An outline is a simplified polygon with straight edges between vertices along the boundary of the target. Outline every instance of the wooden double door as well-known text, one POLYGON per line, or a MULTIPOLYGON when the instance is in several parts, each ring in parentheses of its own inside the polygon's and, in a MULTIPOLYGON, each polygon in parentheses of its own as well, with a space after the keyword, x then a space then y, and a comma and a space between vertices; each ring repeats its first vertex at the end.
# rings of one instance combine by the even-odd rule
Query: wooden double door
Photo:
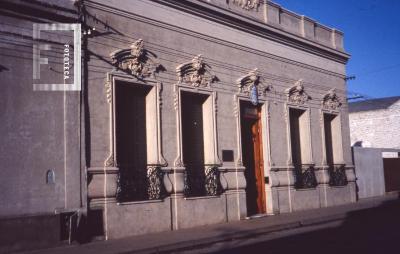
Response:
POLYGON ((246 194, 247 212, 248 216, 265 213, 266 211, 264 168, 262 144, 261 106, 255 106, 247 102, 241 102, 241 128, 242 150, 243 163, 246 169, 245 174, 247 184, 246 189, 246 194))

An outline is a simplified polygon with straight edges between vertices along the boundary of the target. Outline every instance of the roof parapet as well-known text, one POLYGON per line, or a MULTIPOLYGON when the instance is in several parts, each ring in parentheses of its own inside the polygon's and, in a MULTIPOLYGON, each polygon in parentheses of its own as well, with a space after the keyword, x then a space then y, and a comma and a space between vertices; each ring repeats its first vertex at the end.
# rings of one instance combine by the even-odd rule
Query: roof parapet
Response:
POLYGON ((246 17, 266 24, 272 27, 291 33, 309 40, 334 49, 340 51, 344 52, 343 38, 344 36, 343 32, 336 29, 325 26, 306 16, 297 14, 282 7, 280 5, 268 0, 252 0, 248 1, 238 0, 198 0, 234 12, 246 17), (248 8, 249 4, 253 8, 248 8))

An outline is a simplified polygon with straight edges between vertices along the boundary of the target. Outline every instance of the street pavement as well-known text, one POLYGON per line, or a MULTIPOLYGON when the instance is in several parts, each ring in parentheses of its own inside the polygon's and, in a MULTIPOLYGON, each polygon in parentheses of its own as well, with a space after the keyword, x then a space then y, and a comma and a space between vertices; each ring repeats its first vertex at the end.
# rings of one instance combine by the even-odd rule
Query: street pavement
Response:
POLYGON ((367 199, 355 203, 339 206, 263 217, 255 219, 168 232, 138 236, 115 240, 93 242, 86 244, 61 247, 34 251, 29 253, 69 254, 86 253, 100 254, 117 253, 221 253, 225 254, 246 253, 305 253, 309 254, 318 253, 328 254, 333 253, 385 253, 400 253, 400 228, 400 201, 398 193, 393 193, 382 197, 367 199))
POLYGON ((236 242, 236 246, 214 246, 206 251, 209 253, 230 254, 249 253, 255 254, 259 253, 278 254, 290 253, 325 254, 351 253, 374 254, 387 254, 391 253, 396 254, 400 253, 400 203, 398 202, 358 211, 350 212, 347 216, 345 220, 329 222, 325 224, 315 225, 308 227, 304 227, 273 233, 269 235, 257 237, 259 239, 248 239, 242 242, 236 242))

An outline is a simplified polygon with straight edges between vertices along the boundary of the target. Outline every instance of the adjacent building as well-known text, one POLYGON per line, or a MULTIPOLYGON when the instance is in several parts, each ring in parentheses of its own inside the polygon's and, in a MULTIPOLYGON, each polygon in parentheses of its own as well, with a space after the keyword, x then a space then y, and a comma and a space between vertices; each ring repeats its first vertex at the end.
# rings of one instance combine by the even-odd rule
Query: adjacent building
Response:
MULTIPOLYGON (((270 1, 199 1, 195 0, 175 1, 166 0, 148 1, 61 1, 5 2, 5 10, 11 15, 3 15, 1 28, 5 33, 0 52, 2 56, 0 79, 3 86, 1 95, 2 142, 0 155, 2 159, 0 200, 7 201, 0 208, 3 224, 13 218, 23 225, 36 220, 38 229, 44 220, 67 238, 74 234, 71 225, 78 225, 78 230, 108 239, 240 220, 259 214, 276 214, 343 204, 356 201, 355 178, 351 155, 345 77, 345 65, 349 58, 343 47, 343 32, 319 24, 310 18, 293 13, 270 1), (32 44, 37 43, 32 37, 32 25, 36 23, 82 23, 82 89, 78 91, 39 91, 32 89, 32 44)), ((65 44, 72 43, 71 37, 44 33, 41 42, 60 43, 51 51, 47 50, 48 68, 42 63, 41 79, 58 80, 63 67, 65 44)))
POLYGON ((365 198, 383 195, 387 192, 396 191, 400 190, 400 158, 399 153, 400 143, 400 139, 398 134, 400 126, 400 96, 392 97, 372 99, 349 103, 349 114, 351 143, 353 147, 353 154, 357 177, 358 193, 358 198, 365 198))
POLYGON ((371 147, 378 148, 400 148, 400 138, 398 134, 400 126, 400 96, 372 99, 349 103, 349 108, 350 130, 351 142, 353 146, 371 147))

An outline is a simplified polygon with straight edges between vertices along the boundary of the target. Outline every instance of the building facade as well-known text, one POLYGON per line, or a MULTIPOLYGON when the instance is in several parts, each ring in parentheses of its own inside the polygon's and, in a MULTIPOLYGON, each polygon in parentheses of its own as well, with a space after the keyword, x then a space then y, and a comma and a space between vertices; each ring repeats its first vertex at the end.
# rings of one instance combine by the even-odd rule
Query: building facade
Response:
MULTIPOLYGON (((92 234, 108 239, 240 220, 258 214, 275 214, 338 205, 355 201, 355 176, 351 158, 345 76, 345 65, 350 56, 343 49, 343 35, 340 31, 326 27, 306 17, 295 14, 270 1, 167 1, 109 1, 97 0, 63 4, 63 0, 37 6, 21 3, 26 8, 40 8, 47 16, 36 21, 13 15, 1 17, 8 23, 1 28, 6 30, 16 24, 22 29, 31 27, 33 22, 80 22, 82 26, 82 90, 78 92, 33 92, 29 74, 16 76, 15 66, 26 66, 22 73, 31 73, 29 62, 33 53, 23 46, 29 44, 31 33, 18 30, 19 36, 8 32, 9 37, 23 42, 4 46, 8 61, 3 62, 0 77, 6 86, 2 101, 4 105, 2 133, 7 133, 1 147, 4 159, 0 197, 8 203, 0 209, 1 216, 61 213, 68 219, 75 214, 85 218, 92 234), (26 52, 26 59, 14 57, 16 51, 26 52), (12 195, 22 202, 12 202, 12 195)), ((12 2, 6 6, 10 12, 19 12, 12 2)))

